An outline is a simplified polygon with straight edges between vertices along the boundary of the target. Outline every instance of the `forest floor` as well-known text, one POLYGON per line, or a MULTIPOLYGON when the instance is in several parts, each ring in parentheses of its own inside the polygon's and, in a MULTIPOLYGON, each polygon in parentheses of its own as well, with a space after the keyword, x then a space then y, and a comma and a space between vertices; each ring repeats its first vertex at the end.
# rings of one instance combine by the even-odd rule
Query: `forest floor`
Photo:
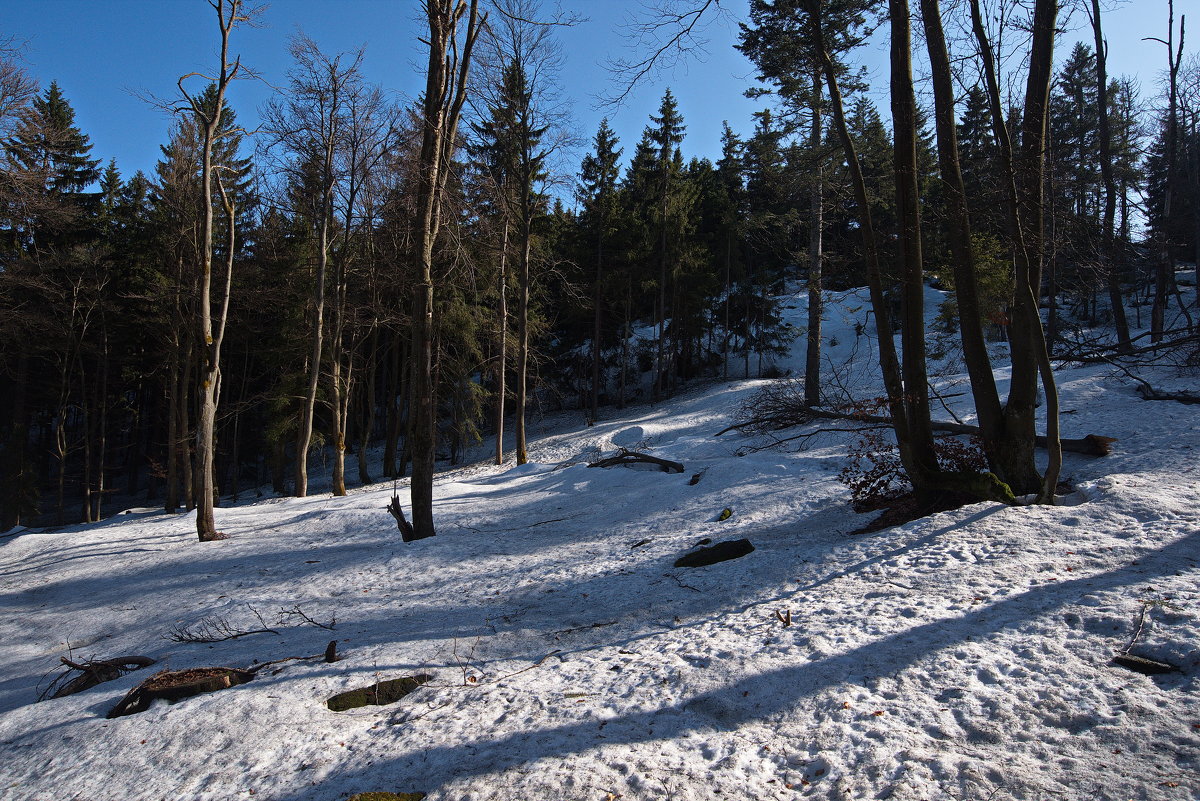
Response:
MULTIPOLYGON (((872 518, 851 511, 848 491, 836 478, 857 435, 823 432, 798 449, 745 451, 767 440, 722 431, 764 381, 714 382, 657 405, 607 412, 589 428, 574 411, 540 419, 528 466, 477 464, 440 473, 435 483, 437 537, 404 545, 387 510, 391 483, 353 489, 347 497, 270 498, 217 509, 223 542, 196 543, 193 515, 135 508, 96 524, 21 533, 0 540, 0 796, 7 799, 335 801, 363 791, 426 793, 428 801, 683 799, 1191 799, 1200 792, 1200 407, 1141 400, 1131 379, 1105 365, 1060 370, 1064 437, 1098 434, 1118 438, 1109 457, 1065 456, 1072 491, 1054 507, 979 503, 866 535, 852 535, 872 518), (105 715, 133 687, 161 668, 238 667, 321 652, 335 638, 341 661, 295 660, 268 666, 248 683, 110 720, 105 715), (35 702, 64 656, 80 661, 135 654, 158 664, 70 696, 35 702), (393 704, 333 712, 325 701, 340 692, 418 673, 430 681, 393 704), (742 558, 696 569, 672 565, 699 542, 741 539, 756 549, 742 558), (586 464, 623 446, 684 463, 683 474, 586 464), (1147 676, 1112 663, 1137 634, 1132 653, 1177 666, 1181 671, 1147 676), (178 642, 206 627, 230 632, 272 630, 210 643, 178 642)), ((868 392, 874 363, 864 293, 844 293, 829 307, 830 369, 851 392, 868 392)), ((965 383, 950 361, 935 385, 960 416, 970 417, 965 383)), ((1195 377, 1158 367, 1141 375, 1164 390, 1195 386, 1195 377)), ((804 298, 787 300, 789 320, 804 326, 804 298)), ((784 364, 794 369, 802 359, 803 340, 784 364)))

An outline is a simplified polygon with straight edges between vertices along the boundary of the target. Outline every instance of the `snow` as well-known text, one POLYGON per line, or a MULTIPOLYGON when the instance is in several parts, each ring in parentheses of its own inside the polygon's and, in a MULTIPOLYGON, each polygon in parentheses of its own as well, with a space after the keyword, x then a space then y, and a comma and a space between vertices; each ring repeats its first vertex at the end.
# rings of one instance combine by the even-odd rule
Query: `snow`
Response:
MULTIPOLYGON (((1186 799, 1200 796, 1200 466, 1195 406, 1139 400, 1130 379, 1095 365, 1060 372, 1064 437, 1095 433, 1119 438, 1108 458, 1065 457, 1075 491, 1056 507, 969 506, 868 535, 850 534, 870 519, 849 510, 847 490, 835 480, 852 434, 822 433, 800 452, 738 450, 764 441, 731 433, 715 438, 762 380, 713 384, 585 426, 576 412, 533 421, 530 465, 474 465, 440 473, 434 487, 438 537, 403 545, 386 510, 391 484, 352 490, 345 498, 269 499, 217 509, 224 542, 196 543, 193 517, 140 508, 92 525, 12 533, 0 543, 0 792, 5 799, 253 799, 322 801, 370 790, 428 793, 430 801, 478 799, 1186 799), (299 660, 271 666, 248 684, 109 721, 104 715, 128 690, 160 667, 233 666, 320 653, 336 637, 343 661, 299 660), (61 656, 101 658, 148 655, 160 664, 68 697, 34 703, 61 656), (324 701, 340 691, 420 672, 434 680, 395 704, 334 713, 324 701), (697 569, 672 568, 673 560, 700 542, 745 538, 757 549, 741 559, 697 569), (685 464, 684 474, 585 466, 622 446, 685 464), (1133 635, 1144 606, 1146 623, 1134 652, 1181 666, 1184 672, 1148 677, 1110 664, 1133 635), (209 644, 172 642, 164 636, 209 618, 243 629, 263 627, 276 630, 209 644)), ((837 340, 829 361, 850 387, 862 388, 873 351, 861 296, 832 296, 825 336, 837 340)), ((797 292, 786 319, 804 325, 804 296, 797 292)), ((963 376, 943 376, 938 391, 962 391, 963 376)), ((1146 375, 1168 386, 1185 380, 1163 370, 1146 375)), ((783 367, 802 366, 802 339, 783 367)), ((967 398, 949 400, 964 418, 967 398)))

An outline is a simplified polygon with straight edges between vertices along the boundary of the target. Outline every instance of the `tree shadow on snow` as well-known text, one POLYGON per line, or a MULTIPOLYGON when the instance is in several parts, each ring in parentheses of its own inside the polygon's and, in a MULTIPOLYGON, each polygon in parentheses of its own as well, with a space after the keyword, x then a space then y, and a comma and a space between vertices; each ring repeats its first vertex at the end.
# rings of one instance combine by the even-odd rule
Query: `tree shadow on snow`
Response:
MULTIPOLYGON (((1140 556, 1135 564, 1100 574, 1042 584, 953 618, 929 622, 802 665, 790 666, 744 678, 714 691, 697 693, 663 708, 608 719, 584 721, 542 730, 514 732, 494 739, 447 745, 412 743, 410 752, 385 763, 339 772, 336 788, 312 788, 282 797, 283 801, 304 801, 335 796, 342 788, 401 785, 432 792, 452 781, 515 768, 545 758, 562 757, 607 745, 644 743, 676 738, 707 728, 728 728, 770 719, 788 711, 796 699, 817 694, 866 671, 874 675, 895 675, 947 648, 1013 628, 1044 615, 1082 595, 1142 583, 1153 577, 1174 574, 1200 548, 1200 531, 1140 556)), ((1096 647, 1106 657, 1107 643, 1096 647)), ((815 588, 833 576, 809 585, 815 588)))

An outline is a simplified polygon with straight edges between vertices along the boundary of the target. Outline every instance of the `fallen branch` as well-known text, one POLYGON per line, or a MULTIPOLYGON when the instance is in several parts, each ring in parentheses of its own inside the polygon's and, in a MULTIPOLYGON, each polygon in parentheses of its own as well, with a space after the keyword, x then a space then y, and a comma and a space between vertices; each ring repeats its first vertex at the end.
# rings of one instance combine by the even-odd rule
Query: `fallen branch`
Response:
POLYGON ((1138 388, 1138 392, 1145 400, 1162 401, 1173 401, 1185 404, 1200 404, 1200 394, 1180 391, 1181 392, 1171 392, 1159 390, 1148 384, 1143 382, 1138 388))
POLYGON ((256 674, 265 668, 272 665, 279 664, 290 661, 320 659, 327 663, 337 662, 339 658, 336 653, 336 639, 329 642, 323 653, 305 656, 294 656, 263 662, 246 669, 246 672, 256 674))
POLYGON ((102 683, 116 679, 128 673, 155 664, 155 659, 141 656, 124 656, 76 663, 67 657, 60 657, 61 664, 68 670, 54 679, 38 697, 39 702, 48 698, 60 698, 81 692, 102 683), (74 671, 78 671, 78 675, 70 676, 74 671))
POLYGON ((1146 400, 1169 400, 1187 404, 1200 404, 1200 395, 1188 392, 1166 392, 1157 389, 1126 366, 1112 359, 1102 359, 1119 370, 1127 377, 1138 384, 1137 392, 1146 400))
POLYGON ((336 616, 331 617, 329 624, 323 624, 315 620, 305 613, 299 605, 294 605, 291 610, 281 609, 279 613, 279 621, 282 625, 288 618, 298 616, 303 622, 318 628, 334 631, 336 624, 336 616))
POLYGON ((672 573, 664 573, 663 575, 674 580, 680 588, 691 590, 698 593, 703 592, 701 589, 686 583, 678 576, 672 573))
MULTIPOLYGON (((761 429, 765 426, 776 426, 782 428, 805 424, 817 419, 854 421, 869 425, 892 425, 892 419, 887 416, 865 414, 854 412, 842 412, 797 404, 789 415, 779 414, 742 421, 719 432, 714 436, 719 436, 729 431, 746 428, 761 429), (789 418, 791 422, 786 425, 780 424, 789 418)), ((1117 439, 1100 435, 1090 434, 1080 439, 1060 439, 1062 450, 1093 456, 1104 456, 1111 453, 1111 445, 1117 439)), ((954 434, 980 436, 979 426, 943 421, 932 421, 931 426, 934 431, 954 434)), ((1048 443, 1045 436, 1037 436, 1036 446, 1044 449, 1048 443)), ((776 444, 808 436, 801 434, 794 437, 777 440, 776 444)))
MULTIPOLYGON (((1200 337, 1195 334, 1187 334, 1177 338, 1121 352, 1117 344, 1113 343, 1109 346, 1088 351, 1059 353, 1050 356, 1055 361, 1065 362, 1092 363, 1105 363, 1117 358, 1126 358, 1162 350, 1169 350, 1185 345, 1200 342, 1200 337)), ((1135 342, 1151 335, 1151 332, 1146 332, 1133 338, 1130 342, 1135 342)), ((1186 328, 1170 332, 1163 332, 1167 336, 1184 332, 1186 328)))
POLYGON ((221 617, 204 618, 191 625, 177 627, 163 637, 169 641, 181 643, 213 643, 263 633, 279 634, 278 630, 268 627, 260 612, 246 605, 262 626, 258 629, 241 629, 230 624, 227 618, 221 617))
POLYGON ((617 454, 588 464, 588 468, 600 467, 605 468, 614 466, 638 463, 647 463, 659 466, 663 472, 672 473, 684 473, 684 467, 682 463, 671 461, 640 452, 630 451, 622 448, 617 454))
POLYGON ((555 635, 567 634, 571 633, 616 625, 618 621, 614 620, 613 621, 599 622, 581 626, 574 627, 554 632, 555 635))

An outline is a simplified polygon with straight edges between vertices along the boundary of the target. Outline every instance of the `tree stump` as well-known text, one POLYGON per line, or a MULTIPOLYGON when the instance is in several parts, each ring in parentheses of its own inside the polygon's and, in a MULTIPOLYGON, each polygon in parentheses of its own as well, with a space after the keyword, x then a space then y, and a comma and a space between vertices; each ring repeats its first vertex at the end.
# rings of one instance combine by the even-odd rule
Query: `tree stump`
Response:
POLYGON ((161 671, 134 688, 105 716, 110 719, 146 711, 154 700, 161 699, 173 703, 196 695, 218 691, 249 682, 256 676, 254 672, 234 668, 218 667, 202 667, 178 671, 161 671))

